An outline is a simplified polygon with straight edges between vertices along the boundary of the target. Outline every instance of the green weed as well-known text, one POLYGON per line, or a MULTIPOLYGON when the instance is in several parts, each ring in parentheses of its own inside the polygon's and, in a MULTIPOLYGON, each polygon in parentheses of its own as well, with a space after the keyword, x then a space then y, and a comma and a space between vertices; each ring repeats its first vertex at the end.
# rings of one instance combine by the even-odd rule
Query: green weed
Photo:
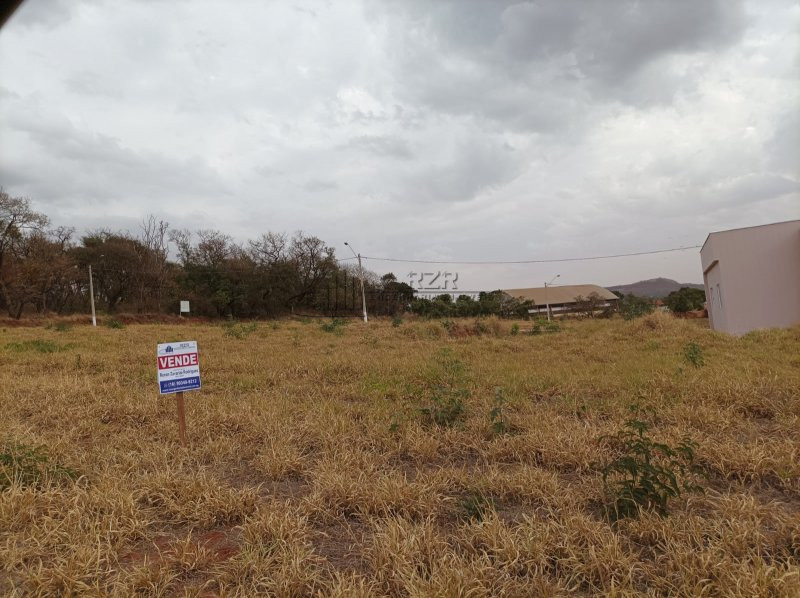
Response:
POLYGON ((332 333, 337 335, 342 335, 344 327, 347 323, 347 321, 341 318, 332 318, 330 322, 326 322, 322 323, 320 327, 322 331, 328 333, 332 333))
POLYGON ((701 346, 694 342, 690 342, 684 346, 684 358, 687 363, 697 368, 704 366, 704 356, 702 348, 701 346))
POLYGON ((509 431, 509 425, 504 410, 504 406, 506 401, 504 389, 498 387, 495 390, 494 403, 492 408, 489 413, 489 417, 491 429, 494 436, 497 436, 505 434, 509 431))
POLYGON ((458 504, 460 512, 460 518, 472 521, 483 521, 487 515, 495 510, 496 506, 494 501, 491 497, 479 492, 472 492, 460 500, 458 504))
POLYGON ((615 448, 618 456, 602 467, 606 514, 611 521, 637 516, 641 510, 652 510, 662 516, 668 515, 668 500, 679 496, 683 491, 702 492, 702 487, 695 483, 697 476, 702 474, 701 468, 695 464, 695 450, 698 445, 687 438, 674 447, 653 441, 648 435, 649 424, 636 418, 625 421, 624 428, 615 434, 601 437, 615 448))
POLYGON ((47 480, 55 481, 68 479, 73 480, 78 477, 77 473, 73 470, 51 461, 43 447, 33 447, 25 445, 13 445, 0 451, 0 490, 6 489, 16 482, 23 486, 30 487, 40 487, 47 480))
POLYGON ((465 405, 464 400, 469 397, 469 391, 462 388, 452 388, 444 386, 436 386, 431 389, 430 401, 426 407, 419 408, 425 424, 441 427, 452 427, 462 422, 465 411, 465 405))

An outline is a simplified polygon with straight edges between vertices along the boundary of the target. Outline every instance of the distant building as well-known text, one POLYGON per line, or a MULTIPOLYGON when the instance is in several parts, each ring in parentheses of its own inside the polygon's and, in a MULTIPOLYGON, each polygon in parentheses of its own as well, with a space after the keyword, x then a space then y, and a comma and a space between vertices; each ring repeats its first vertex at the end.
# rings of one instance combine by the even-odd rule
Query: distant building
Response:
POLYGON ((714 330, 740 335, 755 329, 773 327, 786 327, 800 322, 800 220, 791 221, 711 233, 707 238, 700 252, 710 324, 714 330))
POLYGON ((594 311, 600 311, 615 306, 618 298, 614 293, 600 286, 588 284, 589 285, 569 285, 514 289, 503 289, 504 293, 513 298, 533 302, 535 307, 529 311, 534 314, 547 314, 547 305, 550 306, 551 314, 558 314, 576 310, 579 306, 579 301, 595 299, 594 311))

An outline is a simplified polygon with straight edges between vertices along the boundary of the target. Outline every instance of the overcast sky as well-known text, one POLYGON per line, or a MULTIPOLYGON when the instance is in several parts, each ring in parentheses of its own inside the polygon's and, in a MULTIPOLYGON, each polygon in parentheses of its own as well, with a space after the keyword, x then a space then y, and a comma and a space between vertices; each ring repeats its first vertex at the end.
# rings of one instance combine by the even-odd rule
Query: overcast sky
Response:
MULTIPOLYGON (((365 255, 425 259, 508 260, 557 258, 642 251, 703 243, 709 231, 800 218, 800 3, 791 1, 673 0, 581 2, 464 0, 215 1, 27 0, 0 32, 0 184, 12 195, 26 195, 58 225, 136 230, 138 221, 151 212, 178 228, 217 228, 242 241, 266 231, 304 231, 324 239, 346 257, 345 239, 365 255)), ((560 273, 562 283, 625 283, 661 275, 692 283, 702 281, 698 250, 670 254, 581 263, 510 266, 426 266, 369 262, 372 271, 393 271, 402 280, 412 271, 458 271, 461 290, 536 286, 560 273)))

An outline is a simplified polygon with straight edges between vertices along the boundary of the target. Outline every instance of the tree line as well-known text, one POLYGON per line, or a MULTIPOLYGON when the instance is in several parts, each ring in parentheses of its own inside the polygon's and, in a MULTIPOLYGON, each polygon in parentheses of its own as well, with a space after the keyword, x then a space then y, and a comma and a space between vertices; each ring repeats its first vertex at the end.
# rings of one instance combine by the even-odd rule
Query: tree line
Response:
MULTIPOLYGON (((89 270, 91 266, 95 300, 101 312, 177 313, 179 300, 189 300, 193 314, 211 317, 270 317, 292 312, 312 311, 337 315, 361 310, 360 289, 356 289, 358 272, 355 263, 337 260, 334 249, 318 238, 298 231, 292 235, 270 232, 240 244, 218 230, 191 231, 170 228, 169 224, 150 215, 142 222, 137 233, 103 230, 91 232, 78 238, 72 228, 52 227, 47 216, 34 210, 28 197, 12 197, 0 188, 0 310, 17 319, 26 313, 86 313, 89 308, 89 270)), ((414 289, 390 273, 381 276, 365 270, 365 293, 370 314, 385 315, 408 311, 424 317, 474 317, 490 315, 527 318, 535 304, 512 298, 500 291, 482 292, 478 297, 442 295, 432 298, 416 297, 414 289)), ((701 308, 705 293, 694 289, 682 289, 665 299, 669 308, 676 312, 701 308)), ((619 310, 624 317, 635 317, 653 310, 653 301, 628 295, 620 300, 619 310)), ((590 296, 577 302, 575 311, 594 318, 600 298, 590 296)))
MULTIPOLYGON (((0 189, 0 308, 13 318, 20 318, 23 314, 52 312, 63 314, 88 311, 89 305, 89 269, 91 265, 95 299, 99 309, 109 312, 177 313, 179 300, 190 300, 193 314, 215 317, 245 317, 274 316, 294 310, 313 310, 323 306, 333 283, 343 276, 353 281, 354 266, 337 262, 334 249, 317 237, 300 232, 291 235, 269 232, 244 243, 237 243, 230 236, 215 230, 190 231, 170 228, 168 223, 151 216, 143 221, 137 234, 127 232, 100 230, 77 237, 73 228, 52 227, 47 216, 34 210, 28 197, 13 197, 0 189)), ((368 272, 366 279, 369 292, 390 292, 397 281, 380 279, 368 272)))

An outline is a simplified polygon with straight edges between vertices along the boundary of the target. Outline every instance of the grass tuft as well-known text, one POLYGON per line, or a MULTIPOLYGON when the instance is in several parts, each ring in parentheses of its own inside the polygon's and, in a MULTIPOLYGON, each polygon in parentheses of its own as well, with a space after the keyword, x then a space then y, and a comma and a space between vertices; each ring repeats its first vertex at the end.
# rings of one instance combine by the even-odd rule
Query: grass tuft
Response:
POLYGON ((259 325, 255 322, 247 323, 237 323, 232 322, 224 324, 224 335, 227 337, 239 340, 244 340, 257 331, 259 325))
POLYGON ((12 444, 0 450, 0 490, 8 489, 13 485, 17 484, 22 487, 40 488, 48 482, 59 482, 65 480, 73 480, 78 477, 77 473, 71 469, 51 460, 44 447, 35 447, 22 444, 12 444))
POLYGON ((5 349, 18 353, 31 352, 46 353, 55 353, 65 351, 69 349, 70 345, 59 344, 48 340, 37 339, 33 340, 7 343, 5 349))

